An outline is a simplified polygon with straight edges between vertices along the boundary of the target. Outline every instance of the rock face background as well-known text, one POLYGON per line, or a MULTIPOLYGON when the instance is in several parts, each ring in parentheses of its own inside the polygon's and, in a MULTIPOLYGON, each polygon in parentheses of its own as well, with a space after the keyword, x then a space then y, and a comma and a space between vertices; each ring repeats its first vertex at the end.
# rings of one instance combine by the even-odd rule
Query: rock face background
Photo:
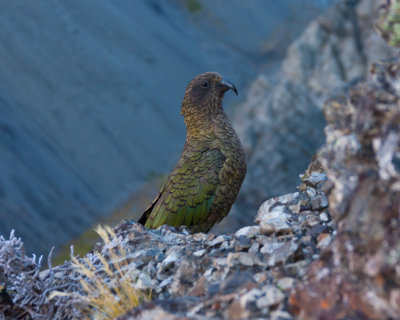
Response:
MULTIPOLYGON (((373 24, 376 19, 376 8, 379 2, 370 0, 342 1, 309 25, 300 38, 291 45, 284 60, 281 71, 273 75, 260 75, 250 87, 247 100, 236 110, 234 122, 248 155, 248 173, 239 200, 239 206, 256 208, 267 198, 295 190, 299 173, 305 170, 313 154, 324 143, 323 129, 325 125, 321 108, 325 100, 337 94, 344 93, 356 83, 366 78, 371 62, 394 56, 396 51, 385 43, 374 30, 373 24)), ((249 224, 252 218, 239 213, 236 220, 249 224)))
POLYGON ((167 173, 176 160, 184 142, 184 126, 179 110, 184 89, 193 76, 204 71, 217 70, 236 82, 242 93, 248 81, 254 78, 262 67, 279 62, 290 41, 299 34, 306 23, 332 1, 309 0, 300 2, 291 0, 251 2, 242 1, 184 0, 160 1, 72 1, 52 2, 40 1, 3 1, 0 5, 0 168, 0 234, 8 234, 13 227, 25 241, 28 251, 47 252, 51 246, 62 244, 87 228, 102 215, 111 211, 152 174, 167 173))

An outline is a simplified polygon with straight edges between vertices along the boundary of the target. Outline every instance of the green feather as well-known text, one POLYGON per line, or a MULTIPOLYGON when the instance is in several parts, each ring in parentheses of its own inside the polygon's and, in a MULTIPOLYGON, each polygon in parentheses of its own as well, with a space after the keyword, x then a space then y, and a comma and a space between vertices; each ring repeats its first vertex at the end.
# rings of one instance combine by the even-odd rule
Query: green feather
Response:
POLYGON ((187 226, 191 225, 194 211, 195 211, 195 208, 191 207, 187 207, 186 210, 186 212, 184 222, 185 220, 184 224, 187 226))
POLYGON ((198 223, 201 213, 201 205, 199 205, 194 208, 193 216, 193 220, 192 224, 194 225, 198 223))
MULTIPOLYGON (((153 228, 157 228, 162 225, 164 224, 168 217, 168 212, 166 208, 165 207, 164 203, 161 203, 158 210, 154 210, 152 213, 152 216, 154 213, 154 221, 152 225, 153 228)), ((160 200, 162 200, 161 198, 160 200)))
POLYGON ((210 211, 214 198, 214 192, 219 184, 219 179, 218 175, 225 158, 219 150, 214 149, 193 152, 189 158, 181 158, 176 168, 172 171, 162 189, 161 194, 150 213, 145 225, 147 228, 157 228, 163 224, 178 226, 184 224, 188 226, 196 224, 205 221, 210 211))
POLYGON ((184 221, 187 209, 187 207, 185 206, 183 206, 178 209, 177 214, 176 226, 178 226, 182 225, 183 221, 184 221))

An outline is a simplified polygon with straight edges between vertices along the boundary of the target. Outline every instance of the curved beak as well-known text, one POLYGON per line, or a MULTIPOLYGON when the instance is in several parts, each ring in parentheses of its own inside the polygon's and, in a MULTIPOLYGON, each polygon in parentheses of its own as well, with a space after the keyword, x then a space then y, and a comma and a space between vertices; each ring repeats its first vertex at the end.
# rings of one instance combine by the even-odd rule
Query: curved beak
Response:
POLYGON ((235 92, 236 95, 238 95, 238 92, 236 86, 230 81, 224 78, 222 78, 222 80, 220 82, 221 85, 227 88, 225 91, 229 90, 230 89, 235 92))

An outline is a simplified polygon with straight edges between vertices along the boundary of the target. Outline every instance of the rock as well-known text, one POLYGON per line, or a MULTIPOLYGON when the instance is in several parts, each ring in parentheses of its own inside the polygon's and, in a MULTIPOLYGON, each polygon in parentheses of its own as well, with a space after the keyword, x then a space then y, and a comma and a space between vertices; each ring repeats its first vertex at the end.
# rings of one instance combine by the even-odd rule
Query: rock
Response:
POLYGON ((240 302, 241 301, 236 301, 230 305, 227 311, 227 316, 224 318, 228 319, 237 320, 246 319, 249 317, 250 313, 244 308, 240 302))
POLYGON ((319 215, 320 221, 325 222, 329 221, 330 220, 330 216, 329 216, 328 212, 325 211, 323 212, 319 215))
POLYGON ((260 246, 260 244, 256 242, 253 242, 251 246, 248 251, 248 252, 253 253, 258 253, 260 246))
POLYGON ((176 315, 172 314, 174 313, 167 312, 161 307, 155 306, 152 308, 146 309, 133 313, 136 315, 129 316, 131 315, 127 314, 121 317, 119 317, 115 320, 131 320, 139 318, 145 320, 176 320, 176 315))
POLYGON ((277 305, 283 302, 285 296, 284 295, 279 289, 273 286, 268 285, 268 286, 263 287, 261 291, 265 294, 261 297, 257 299, 257 306, 261 309, 272 307, 277 305))
POLYGON ((285 291, 292 289, 294 285, 295 280, 293 278, 287 277, 286 277, 279 279, 277 282, 277 287, 282 290, 285 291))
POLYGON ((180 256, 176 250, 177 250, 174 246, 171 251, 171 249, 170 249, 165 258, 158 269, 157 274, 163 278, 165 278, 173 272, 175 265, 179 260, 180 256))
POLYGON ((197 257, 202 257, 207 251, 206 249, 202 249, 200 250, 196 251, 192 254, 197 257))
POLYGON ((314 215, 309 215, 308 217, 307 215, 306 222, 307 226, 311 227, 318 226, 316 227, 320 228, 320 222, 319 217, 317 217, 314 215))
POLYGON ((261 233, 268 235, 269 235, 273 233, 277 233, 279 235, 290 233, 291 231, 290 225, 284 221, 286 217, 282 217, 278 218, 265 220, 260 223, 260 229, 261 233))
POLYGON ((263 220, 262 224, 262 228, 260 225, 260 230, 263 234, 268 235, 272 235, 275 231, 275 225, 270 223, 264 222, 263 220))
POLYGON ((287 242, 282 246, 272 252, 267 261, 267 264, 270 266, 280 265, 285 263, 290 259, 294 259, 299 250, 299 244, 295 241, 289 241, 291 242, 287 242))
POLYGON ((162 289, 165 287, 169 286, 172 283, 173 277, 171 276, 165 279, 159 284, 159 288, 162 289))
POLYGON ((239 288, 248 288, 249 290, 255 288, 255 283, 251 274, 249 271, 245 271, 247 272, 237 272, 233 273, 226 278, 221 284, 220 287, 221 293, 225 294, 229 294, 238 291, 239 288))
POLYGON ((317 248, 323 249, 323 248, 327 247, 330 243, 332 239, 332 236, 330 234, 326 233, 323 233, 319 234, 318 238, 317 242, 318 240, 317 248))
POLYGON ((289 223, 290 215, 287 213, 290 212, 288 207, 283 205, 279 205, 269 209, 269 204, 264 203, 260 208, 257 215, 256 221, 260 221, 260 232, 267 235, 271 235, 273 233, 277 233, 278 235, 290 233, 291 228, 290 227, 290 221, 289 223))
POLYGON ((305 268, 308 263, 304 260, 293 263, 289 263, 284 266, 284 268, 287 273, 287 275, 295 278, 299 278, 303 277, 306 273, 306 268, 305 268))
POLYGON ((263 254, 267 254, 265 253, 271 254, 276 250, 285 245, 284 244, 283 242, 268 242, 266 243, 265 243, 263 247, 262 247, 260 251, 263 254))
POLYGON ((324 209, 328 207, 328 201, 325 195, 321 195, 319 196, 313 197, 311 201, 311 206, 312 210, 319 210, 324 209))
POLYGON ((252 266, 258 264, 258 265, 261 264, 261 260, 260 259, 257 255, 250 253, 241 253, 239 257, 239 262, 243 265, 248 266, 252 266))
POLYGON ((209 242, 208 245, 212 247, 216 246, 222 243, 226 240, 230 240, 231 237, 226 236, 222 235, 219 236, 209 242))
POLYGON ((317 192, 316 189, 315 189, 311 187, 307 187, 306 190, 308 196, 312 197, 316 196, 317 192))
POLYGON ((242 250, 250 248, 250 247, 252 244, 251 240, 245 236, 240 236, 238 239, 236 246, 237 250, 242 250))
POLYGON ((142 290, 152 289, 154 285, 149 275, 145 274, 146 273, 141 273, 135 285, 136 288, 142 290))
POLYGON ((193 296, 200 296, 205 295, 206 291, 205 286, 206 277, 204 276, 203 276, 198 279, 193 287, 188 293, 188 295, 193 296))
POLYGON ((278 310, 271 312, 271 320, 292 320, 293 318, 289 313, 284 311, 278 310))
POLYGON ((249 238, 251 238, 255 236, 260 233, 260 227, 258 226, 247 226, 238 230, 235 234, 236 237, 245 236, 249 238))
POLYGON ((247 292, 240 297, 240 304, 246 309, 250 309, 249 306, 249 305, 254 303, 255 304, 258 299, 258 297, 262 295, 262 291, 259 289, 254 288, 254 289, 251 290, 247 292))
POLYGON ((322 172, 314 172, 316 171, 312 172, 310 176, 305 177, 301 180, 307 184, 313 187, 315 187, 319 184, 326 181, 327 179, 326 174, 322 172))
MULTIPOLYGON (((238 202, 251 206, 255 203, 260 203, 270 197, 291 192, 297 184, 297 177, 307 166, 313 154, 324 142, 323 128, 324 124, 322 108, 324 101, 333 96, 346 93, 351 86, 367 78, 371 62, 394 56, 398 53, 377 36, 374 26, 378 1, 374 0, 363 0, 359 1, 341 1, 317 20, 310 24, 302 35, 290 46, 278 76, 261 74, 251 85, 246 100, 235 110, 234 125, 242 141, 248 157, 248 171, 238 202)), ((315 186, 326 174, 316 172, 309 177, 310 185, 315 186)), ((250 217, 247 223, 251 224, 250 217)))

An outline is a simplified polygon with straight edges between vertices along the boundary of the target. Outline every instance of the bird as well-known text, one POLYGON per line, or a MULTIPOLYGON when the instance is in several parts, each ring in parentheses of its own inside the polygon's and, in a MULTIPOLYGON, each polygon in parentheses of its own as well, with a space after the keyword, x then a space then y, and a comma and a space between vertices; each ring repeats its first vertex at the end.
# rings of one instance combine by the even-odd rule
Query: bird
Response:
POLYGON ((215 72, 206 72, 195 77, 186 88, 181 108, 181 115, 183 115, 186 128, 186 139, 182 153, 176 165, 169 175, 154 200, 144 212, 138 221, 141 224, 150 229, 155 229, 164 224, 177 227, 184 225, 191 232, 208 232, 214 224, 221 221, 229 212, 236 198, 246 174, 247 167, 244 149, 222 106, 224 95, 230 89, 238 95, 238 91, 233 83, 215 72))

